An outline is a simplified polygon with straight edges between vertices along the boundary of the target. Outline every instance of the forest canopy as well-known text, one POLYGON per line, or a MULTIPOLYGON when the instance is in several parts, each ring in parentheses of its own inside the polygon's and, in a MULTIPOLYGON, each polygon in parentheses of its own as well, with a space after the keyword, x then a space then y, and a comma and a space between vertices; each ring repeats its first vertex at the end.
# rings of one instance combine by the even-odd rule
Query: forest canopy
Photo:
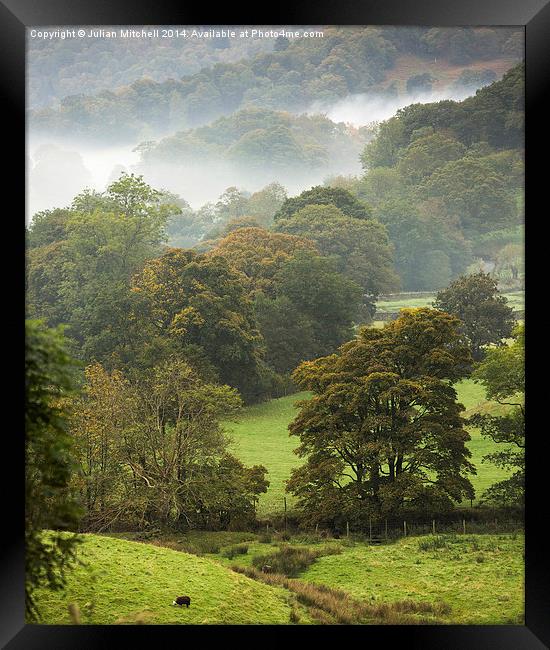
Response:
MULTIPOLYGON (((424 60, 447 59, 451 65, 466 66, 474 60, 506 59, 516 61, 523 57, 523 44, 514 28, 439 28, 417 27, 382 28, 350 28, 324 27, 322 39, 230 39, 187 43, 182 51, 174 51, 179 39, 152 54, 147 46, 124 41, 120 45, 103 40, 81 55, 72 47, 49 42, 33 42, 32 125, 38 130, 120 141, 148 137, 147 134, 163 132, 168 124, 172 131, 195 127, 240 110, 254 107, 278 111, 304 112, 313 102, 332 102, 348 95, 374 91, 392 95, 396 90, 392 72, 400 57, 419 57, 424 60), (53 68, 56 76, 49 87, 39 80, 53 68), (158 74, 159 69, 166 69, 167 57, 170 61, 170 75, 158 74), (93 69, 101 65, 102 81, 98 81, 93 69), (135 78, 138 69, 145 70, 142 78, 135 78), (88 88, 88 94, 82 94, 82 87, 88 88)), ((465 78, 463 84, 471 89, 472 79, 465 78)))

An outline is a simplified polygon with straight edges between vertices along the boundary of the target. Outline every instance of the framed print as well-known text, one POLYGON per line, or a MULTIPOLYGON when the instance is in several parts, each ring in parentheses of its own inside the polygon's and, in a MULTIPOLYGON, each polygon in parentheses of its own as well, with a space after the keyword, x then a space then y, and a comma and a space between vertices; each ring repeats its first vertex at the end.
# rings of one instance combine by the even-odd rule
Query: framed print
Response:
POLYGON ((10 487, 2 578, 1 640, 5 648, 84 648, 124 642, 181 642, 180 634, 222 635, 242 643, 242 635, 297 635, 306 643, 344 632, 417 648, 545 648, 550 642, 548 564, 543 527, 546 520, 544 428, 534 424, 544 382, 532 381, 526 411, 526 358, 541 359, 544 336, 535 336, 543 317, 530 318, 526 337, 526 289, 529 261, 545 259, 534 253, 536 193, 542 200, 546 126, 540 117, 545 109, 550 9, 546 2, 401 2, 300 6, 248 14, 232 6, 210 11, 168 3, 1 2, 2 82, 8 130, 6 194, 15 200, 9 223, 25 218, 24 287, 9 282, 25 309, 25 435, 6 435, 6 458, 23 458, 24 491, 10 487))

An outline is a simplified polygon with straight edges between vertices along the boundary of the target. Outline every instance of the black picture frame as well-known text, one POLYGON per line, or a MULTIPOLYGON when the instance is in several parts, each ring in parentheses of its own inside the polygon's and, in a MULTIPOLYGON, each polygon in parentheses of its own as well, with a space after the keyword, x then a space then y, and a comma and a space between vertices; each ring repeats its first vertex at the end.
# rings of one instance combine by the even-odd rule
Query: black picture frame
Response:
MULTIPOLYGON (((544 120, 550 75, 546 65, 550 58, 550 0, 367 0, 361 3, 356 0, 297 2, 288 8, 278 3, 271 8, 239 8, 230 3, 213 8, 168 0, 145 1, 101 0, 0 0, 0 79, 3 107, 7 113, 4 132, 12 141, 4 150, 6 187, 16 198, 9 219, 18 224, 24 221, 25 163, 25 27, 56 25, 178 24, 183 25, 239 24, 278 25, 416 25, 455 26, 524 25, 526 37, 526 200, 529 223, 526 240, 531 242, 526 262, 532 295, 531 270, 539 256, 530 248, 541 241, 536 232, 537 222, 543 221, 544 213, 536 208, 538 195, 542 200, 546 173, 543 156, 548 149, 544 120)), ((122 643, 189 643, 189 634, 205 640, 221 633, 223 642, 246 643, 243 635, 257 635, 256 643, 281 638, 290 632, 297 642, 314 643, 321 639, 342 644, 344 636, 351 634, 366 644, 414 648, 506 650, 534 649, 550 647, 550 565, 545 540, 545 522, 550 519, 545 486, 545 427, 537 425, 536 412, 544 402, 540 380, 528 381, 527 503, 526 508, 526 589, 525 626, 353 626, 348 628, 304 627, 228 626, 45 626, 24 624, 23 473, 23 447, 22 422, 6 431, 4 457, 17 466, 16 480, 4 485, 3 519, 10 527, 4 529, 0 591, 0 646, 14 650, 114 647, 122 643)), ((545 325, 539 314, 529 321, 527 340, 527 369, 538 354, 530 349, 545 338, 535 330, 545 325)), ((21 273, 21 284, 9 281, 14 295, 12 305, 24 300, 24 281, 21 273)), ((14 335, 20 324, 10 306, 9 324, 14 335)), ((24 251, 24 237, 18 225, 14 231, 24 251)), ((14 387, 14 403, 19 393, 14 387)))

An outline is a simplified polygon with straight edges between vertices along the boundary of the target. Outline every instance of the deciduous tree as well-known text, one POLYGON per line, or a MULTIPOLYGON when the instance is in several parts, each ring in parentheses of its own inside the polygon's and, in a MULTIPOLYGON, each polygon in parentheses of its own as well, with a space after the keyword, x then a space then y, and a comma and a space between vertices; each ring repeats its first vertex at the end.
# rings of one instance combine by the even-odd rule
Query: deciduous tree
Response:
POLYGON ((498 416, 483 414, 476 414, 469 419, 473 425, 480 427, 481 433, 499 445, 499 449, 483 458, 510 472, 509 477, 492 485, 483 495, 483 499, 506 505, 524 503, 525 477, 525 416, 524 405, 525 383, 524 325, 519 325, 514 329, 514 342, 507 346, 488 350, 485 359, 476 369, 473 375, 475 379, 484 385, 488 399, 493 399, 506 406, 508 410, 504 415, 498 416))
POLYGON ((333 205, 340 209, 345 215, 359 219, 369 219, 371 216, 371 210, 366 204, 360 201, 344 188, 316 186, 308 190, 302 192, 299 196, 286 199, 279 210, 274 217, 275 222, 283 218, 290 217, 301 209, 309 205, 333 205))
POLYGON ((284 263, 300 250, 316 251, 315 244, 305 238, 288 234, 272 232, 263 228, 255 227, 242 227, 230 233, 218 242, 217 246, 208 254, 214 258, 223 257, 231 266, 241 272, 248 291, 262 291, 267 295, 274 296, 276 292, 275 279, 276 275, 284 263))
POLYGON ((322 255, 333 259, 337 270, 351 279, 363 289, 365 305, 369 308, 372 316, 376 299, 380 293, 393 291, 399 287, 399 279, 393 267, 392 250, 385 227, 376 221, 360 219, 348 216, 333 204, 321 205, 310 204, 302 208, 287 218, 280 217, 276 223, 276 230, 311 240, 322 255))
POLYGON ((39 617, 40 605, 35 596, 35 590, 42 585, 54 590, 63 589, 65 582, 65 570, 74 559, 78 537, 59 532, 73 530, 78 526, 81 513, 78 502, 69 489, 72 474, 76 471, 72 437, 68 429, 69 410, 68 401, 75 388, 75 361, 68 355, 61 329, 48 329, 41 321, 27 321, 25 355, 25 425, 26 433, 25 456, 26 465, 25 480, 25 600, 27 614, 32 621, 39 617))
POLYGON ((492 344, 499 346, 504 344, 504 339, 510 337, 515 323, 512 310, 507 304, 507 299, 499 293, 496 280, 488 273, 480 272, 475 274, 460 277, 443 290, 437 294, 434 306, 438 309, 458 317, 462 322, 461 328, 469 343, 473 358, 478 361, 484 356, 484 349, 487 345, 492 344))
POLYGON ((134 276, 132 291, 135 299, 133 307, 132 328, 136 338, 135 346, 147 347, 149 340, 157 338, 171 340, 179 350, 190 344, 198 346, 218 371, 221 382, 238 388, 246 400, 257 398, 262 391, 258 366, 261 337, 256 327, 251 301, 246 292, 240 275, 230 267, 223 257, 213 257, 179 249, 170 249, 160 257, 148 261, 140 272, 134 276))
POLYGON ((451 503, 474 495, 468 475, 476 471, 468 460, 470 453, 466 445, 470 435, 463 429, 462 409, 451 383, 467 373, 471 359, 467 346, 462 341, 457 318, 432 309, 403 309, 400 317, 381 329, 363 328, 356 339, 342 346, 336 354, 303 363, 293 374, 301 389, 313 391, 313 397, 300 403, 301 411, 289 427, 291 434, 301 438, 297 453, 308 460, 305 465, 293 471, 287 488, 298 497, 300 506, 310 522, 352 522, 363 526, 372 517, 396 514, 405 508, 423 512, 449 507, 451 503))
POLYGON ((182 528, 226 528, 236 521, 249 526, 255 515, 255 500, 268 488, 263 466, 246 467, 228 452, 228 442, 220 423, 221 418, 228 418, 240 407, 241 401, 235 389, 205 382, 182 359, 172 358, 128 381, 118 370, 108 373, 99 363, 86 368, 86 381, 82 395, 76 400, 72 425, 78 448, 82 474, 75 483, 85 495, 87 529, 103 530, 115 525, 152 525, 182 528))

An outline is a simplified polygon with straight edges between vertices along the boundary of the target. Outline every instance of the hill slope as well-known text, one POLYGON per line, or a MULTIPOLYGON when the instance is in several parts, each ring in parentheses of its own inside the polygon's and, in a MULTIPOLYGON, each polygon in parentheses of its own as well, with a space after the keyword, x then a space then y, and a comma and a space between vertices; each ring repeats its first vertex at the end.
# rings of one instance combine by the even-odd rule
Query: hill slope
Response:
POLYGON ((289 478, 291 470, 301 464, 302 460, 293 452, 299 442, 297 438, 289 436, 288 425, 298 412, 294 405, 298 400, 309 398, 309 393, 302 392, 244 408, 240 413, 238 423, 225 423, 225 428, 233 440, 234 453, 246 464, 262 464, 268 468, 270 485, 266 494, 261 494, 258 505, 258 514, 262 515, 271 512, 283 511, 285 495, 289 506, 295 501, 292 495, 285 494, 285 481, 289 478))
POLYGON ((75 602, 81 611, 83 624, 145 623, 150 624, 288 624, 291 608, 284 590, 260 583, 232 571, 211 560, 185 553, 141 543, 87 534, 77 556, 84 563, 70 571, 66 592, 52 592, 42 588, 36 595, 43 618, 42 622, 48 624, 70 624, 68 605, 75 602), (179 595, 189 595, 192 601, 190 608, 172 606, 173 599, 179 595))

